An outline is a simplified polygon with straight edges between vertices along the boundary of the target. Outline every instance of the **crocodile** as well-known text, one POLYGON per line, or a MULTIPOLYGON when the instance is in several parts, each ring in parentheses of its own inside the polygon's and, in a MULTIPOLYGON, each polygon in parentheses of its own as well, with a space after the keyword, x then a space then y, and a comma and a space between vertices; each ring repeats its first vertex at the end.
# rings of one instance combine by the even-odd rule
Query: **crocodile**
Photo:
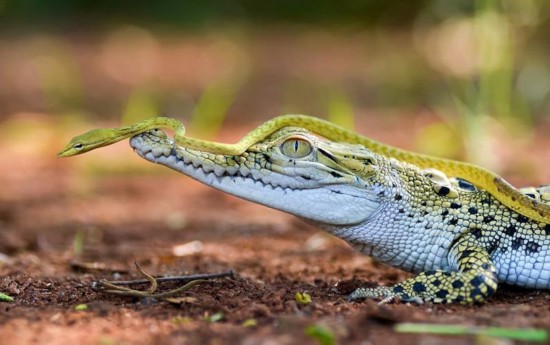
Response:
POLYGON ((485 302, 497 289, 499 283, 529 288, 550 289, 550 186, 517 190, 495 174, 474 165, 408 152, 374 141, 317 118, 300 115, 285 115, 266 122, 236 144, 222 144, 185 137, 183 125, 174 119, 154 118, 134 125, 112 129, 97 129, 76 137, 58 154, 62 157, 76 155, 131 137, 130 145, 138 155, 149 161, 169 167, 216 189, 296 216, 346 241, 357 250, 381 262, 417 274, 393 286, 361 287, 348 296, 349 300, 372 298, 386 302, 391 301, 475 304, 485 302), (175 129, 174 140, 158 128, 175 129))

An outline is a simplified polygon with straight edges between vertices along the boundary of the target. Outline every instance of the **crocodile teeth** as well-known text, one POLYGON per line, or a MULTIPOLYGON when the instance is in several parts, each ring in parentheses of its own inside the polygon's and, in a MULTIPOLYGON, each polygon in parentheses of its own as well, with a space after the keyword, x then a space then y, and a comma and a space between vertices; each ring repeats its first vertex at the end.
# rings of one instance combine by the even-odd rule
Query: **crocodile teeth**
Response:
MULTIPOLYGON (((225 168, 219 166, 215 166, 214 169, 214 174, 219 177, 221 177, 226 173, 226 169, 223 169, 225 168)), ((228 173, 228 170, 227 171, 228 173)))
POLYGON ((229 166, 224 170, 226 171, 228 175, 233 176, 237 174, 239 170, 239 167, 237 166, 229 166))
POLYGON ((247 177, 250 173, 250 169, 244 165, 240 167, 239 172, 242 176, 247 177))
POLYGON ((170 149, 165 148, 161 147, 156 147, 152 149, 153 156, 158 157, 163 156, 168 157, 170 154, 170 149))

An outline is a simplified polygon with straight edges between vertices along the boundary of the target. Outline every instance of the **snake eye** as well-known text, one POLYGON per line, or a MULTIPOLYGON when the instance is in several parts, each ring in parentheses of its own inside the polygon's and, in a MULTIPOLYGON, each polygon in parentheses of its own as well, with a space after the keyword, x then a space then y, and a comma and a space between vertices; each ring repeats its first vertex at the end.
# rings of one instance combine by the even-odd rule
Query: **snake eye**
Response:
POLYGON ((307 141, 302 139, 295 138, 291 138, 283 142, 280 148, 282 153, 286 156, 292 158, 302 158, 308 155, 312 152, 312 148, 311 144, 307 141))
POLYGON ((76 150, 82 150, 84 146, 82 143, 77 143, 73 145, 73 148, 76 150))

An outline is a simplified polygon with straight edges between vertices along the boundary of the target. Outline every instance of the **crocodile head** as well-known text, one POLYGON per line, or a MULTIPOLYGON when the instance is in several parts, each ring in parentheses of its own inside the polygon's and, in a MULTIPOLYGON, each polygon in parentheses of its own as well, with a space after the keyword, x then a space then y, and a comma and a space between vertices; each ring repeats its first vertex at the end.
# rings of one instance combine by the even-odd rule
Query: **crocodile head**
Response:
MULTIPOLYGON (((300 128, 286 127, 270 135, 263 140, 251 146, 241 155, 221 155, 179 146, 161 130, 154 130, 137 135, 131 139, 130 144, 138 155, 149 161, 167 166, 210 186, 236 196, 286 212, 316 223, 339 226, 357 224, 365 221, 376 212, 383 201, 384 190, 392 185, 391 181, 380 181, 380 175, 387 179, 391 175, 378 173, 383 167, 379 156, 361 146, 326 141, 300 128)), ((384 164, 389 164, 387 160, 383 160, 384 164)))

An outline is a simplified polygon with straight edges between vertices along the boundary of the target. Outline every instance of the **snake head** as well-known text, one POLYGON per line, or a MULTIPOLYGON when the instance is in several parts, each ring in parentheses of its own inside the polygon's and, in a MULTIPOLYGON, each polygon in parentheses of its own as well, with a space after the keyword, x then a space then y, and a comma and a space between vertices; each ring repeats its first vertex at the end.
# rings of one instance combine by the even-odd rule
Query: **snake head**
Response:
POLYGON ((95 149, 101 147, 109 145, 119 140, 114 140, 113 131, 112 129, 95 129, 87 132, 81 135, 75 137, 56 155, 59 157, 68 157, 78 155, 95 149))

